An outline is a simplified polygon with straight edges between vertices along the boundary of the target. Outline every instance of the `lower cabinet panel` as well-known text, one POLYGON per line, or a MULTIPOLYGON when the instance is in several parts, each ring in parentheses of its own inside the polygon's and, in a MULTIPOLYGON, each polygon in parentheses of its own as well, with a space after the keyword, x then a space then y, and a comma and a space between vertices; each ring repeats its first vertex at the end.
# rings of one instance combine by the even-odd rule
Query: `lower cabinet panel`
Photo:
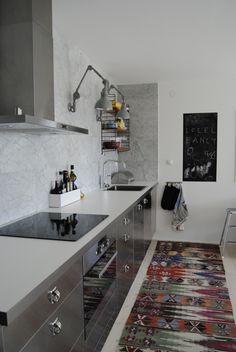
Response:
POLYGON ((89 331, 89 335, 87 335, 86 330, 80 337, 75 344, 70 352, 97 352, 101 351, 104 344, 108 335, 117 316, 117 304, 116 295, 114 295, 107 304, 100 316, 97 319, 93 327, 93 329, 89 331))
POLYGON ((64 303, 59 308, 47 321, 26 345, 22 352, 69 352, 78 337, 79 337, 83 330, 83 309, 82 302, 81 298, 83 293, 82 290, 82 282, 73 291, 64 303), (54 326, 51 325, 54 323, 54 326))
POLYGON ((82 259, 80 256, 78 260, 67 269, 64 274, 50 284, 47 289, 17 318, 8 326, 3 326, 3 337, 5 352, 17 352, 21 350, 29 340, 43 325, 48 318, 50 316, 64 303, 68 295, 69 295, 82 279, 82 259), (50 303, 48 296, 48 292, 54 289, 58 289, 60 295, 59 299, 53 304, 50 303))
POLYGON ((117 274, 117 299, 118 309, 119 311, 125 299, 132 284, 134 277, 133 258, 134 257, 131 256, 127 257, 124 263, 119 269, 119 270, 117 274))
POLYGON ((100 352, 102 349, 108 336, 113 325, 116 319, 117 315, 117 313, 114 313, 109 320, 99 341, 95 349, 95 352, 100 352))

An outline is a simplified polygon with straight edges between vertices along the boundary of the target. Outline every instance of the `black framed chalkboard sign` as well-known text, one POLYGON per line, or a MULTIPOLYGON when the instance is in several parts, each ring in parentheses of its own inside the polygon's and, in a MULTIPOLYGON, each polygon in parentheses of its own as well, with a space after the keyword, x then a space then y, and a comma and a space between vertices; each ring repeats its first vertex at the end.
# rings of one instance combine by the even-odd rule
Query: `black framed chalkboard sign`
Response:
POLYGON ((217 113, 187 113, 183 115, 183 181, 203 181, 214 182, 216 181, 217 163, 217 113))

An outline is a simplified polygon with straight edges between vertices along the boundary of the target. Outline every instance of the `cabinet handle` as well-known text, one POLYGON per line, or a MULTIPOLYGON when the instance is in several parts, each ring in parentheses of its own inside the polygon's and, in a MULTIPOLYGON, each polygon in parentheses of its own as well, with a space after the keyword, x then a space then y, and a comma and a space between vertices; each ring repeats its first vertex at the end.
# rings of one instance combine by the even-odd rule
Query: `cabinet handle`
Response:
POLYGON ((51 332, 53 336, 58 335, 62 330, 62 323, 59 321, 58 316, 53 322, 49 323, 49 327, 50 331, 51 332))
POLYGON ((144 198, 143 202, 145 205, 148 204, 148 199, 146 198, 144 198))
POLYGON ((116 251, 108 262, 99 274, 98 276, 99 278, 103 277, 103 275, 107 270, 107 269, 117 256, 118 252, 116 251))
POLYGON ((129 271, 130 270, 130 266, 129 265, 125 265, 124 267, 124 271, 125 273, 129 271))
POLYGON ((130 235, 128 234, 124 234, 124 242, 126 242, 130 239, 130 235))
POLYGON ((124 218, 123 220, 123 224, 126 225, 128 225, 130 221, 129 218, 124 218))
POLYGON ((51 290, 49 290, 47 296, 50 303, 53 304, 57 303, 60 299, 61 295, 59 289, 58 291, 57 287, 55 287, 51 290))
POLYGON ((138 207, 138 211, 141 211, 143 207, 142 206, 141 204, 138 204, 137 209, 138 207))

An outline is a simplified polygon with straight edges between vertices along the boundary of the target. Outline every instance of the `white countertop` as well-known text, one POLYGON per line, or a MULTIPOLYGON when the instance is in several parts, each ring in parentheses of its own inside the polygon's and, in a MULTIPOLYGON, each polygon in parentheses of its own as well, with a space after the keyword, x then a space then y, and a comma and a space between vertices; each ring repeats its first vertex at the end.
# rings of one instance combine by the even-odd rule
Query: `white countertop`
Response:
POLYGON ((69 260, 80 250, 121 214, 133 204, 144 194, 158 182, 136 182, 131 184, 146 185, 148 187, 140 191, 110 191, 96 190, 87 194, 84 199, 80 201, 61 208, 53 208, 45 209, 44 211, 67 213, 96 214, 110 215, 97 226, 76 242, 61 241, 37 239, 9 237, 0 236, 0 312, 7 313, 9 323, 13 320, 25 309, 38 293, 36 289, 39 285, 69 260))

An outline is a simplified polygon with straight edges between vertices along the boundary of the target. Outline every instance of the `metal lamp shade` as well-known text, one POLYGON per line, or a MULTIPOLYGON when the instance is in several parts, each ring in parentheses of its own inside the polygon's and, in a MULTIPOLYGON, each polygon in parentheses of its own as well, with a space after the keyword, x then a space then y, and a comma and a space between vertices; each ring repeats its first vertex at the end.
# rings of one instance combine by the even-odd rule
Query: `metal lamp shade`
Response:
POLYGON ((130 118, 129 113, 127 110, 127 106, 126 103, 123 102, 122 105, 121 109, 119 110, 117 114, 117 118, 128 119, 130 118))
POLYGON ((107 96, 102 94, 100 99, 99 99, 95 105, 95 109, 98 110, 103 110, 107 111, 108 110, 112 110, 112 103, 111 99, 107 96))

